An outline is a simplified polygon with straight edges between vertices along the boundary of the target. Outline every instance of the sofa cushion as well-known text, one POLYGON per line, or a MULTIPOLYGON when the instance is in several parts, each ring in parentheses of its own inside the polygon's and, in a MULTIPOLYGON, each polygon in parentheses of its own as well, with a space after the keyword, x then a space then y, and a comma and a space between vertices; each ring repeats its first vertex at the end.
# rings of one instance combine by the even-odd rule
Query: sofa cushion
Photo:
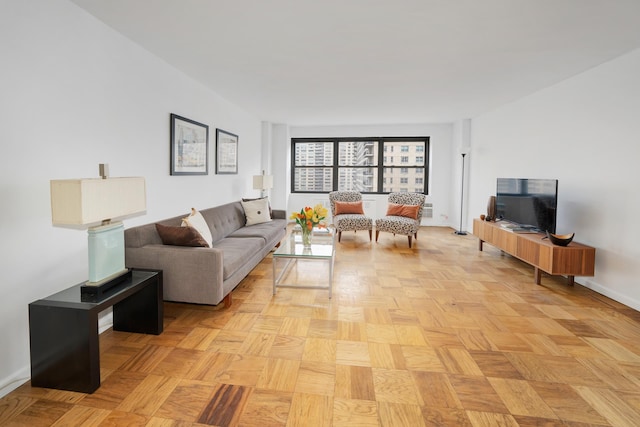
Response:
POLYGON ((212 235, 209 226, 202 215, 196 209, 192 208, 189 216, 182 219, 182 226, 189 226, 195 228, 199 232, 202 237, 207 243, 209 247, 212 247, 212 235))
POLYGON ((271 221, 271 218, 269 210, 269 204, 268 199, 264 198, 248 201, 243 201, 241 202, 243 209, 245 213, 246 221, 246 226, 249 226, 266 222, 271 221))
POLYGON ((256 253, 263 247, 265 243, 263 238, 245 237, 247 238, 237 238, 227 237, 214 243, 214 248, 222 250, 224 254, 223 257, 223 280, 225 280, 231 276, 247 262, 247 255, 256 253))
POLYGON ((282 230, 286 227, 286 220, 277 219, 268 222, 249 226, 243 227, 230 234, 229 237, 239 238, 254 237, 262 238, 265 243, 274 241, 275 240, 279 240, 280 235, 282 234, 282 230))
POLYGON ((209 247, 208 243, 204 240, 199 232, 194 228, 189 226, 185 227, 166 226, 161 224, 156 223, 155 226, 158 233, 164 245, 186 246, 195 247, 209 247))
POLYGON ((245 226, 246 218, 240 201, 236 201, 230 203, 202 210, 201 213, 211 230, 213 243, 220 240, 237 230, 245 226))

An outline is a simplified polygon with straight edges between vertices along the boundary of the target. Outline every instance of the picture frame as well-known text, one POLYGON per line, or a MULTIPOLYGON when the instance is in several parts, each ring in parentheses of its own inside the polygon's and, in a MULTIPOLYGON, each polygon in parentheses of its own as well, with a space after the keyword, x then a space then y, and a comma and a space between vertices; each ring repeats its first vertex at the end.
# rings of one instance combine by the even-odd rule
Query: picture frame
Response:
POLYGON ((175 114, 170 114, 170 175, 208 175, 209 165, 209 126, 175 114))
POLYGON ((216 174, 238 174, 238 135, 220 129, 216 129, 216 174))

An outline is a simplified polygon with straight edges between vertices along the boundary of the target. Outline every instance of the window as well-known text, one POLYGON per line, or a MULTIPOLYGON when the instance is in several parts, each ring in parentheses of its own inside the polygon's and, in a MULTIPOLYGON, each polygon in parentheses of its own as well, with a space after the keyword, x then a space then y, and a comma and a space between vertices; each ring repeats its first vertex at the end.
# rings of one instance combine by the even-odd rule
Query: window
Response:
POLYGON ((429 137, 377 137, 375 138, 292 138, 292 167, 291 172, 292 184, 292 192, 313 192, 324 193, 337 190, 343 191, 350 190, 365 193, 384 193, 400 191, 408 191, 406 185, 410 182, 421 184, 415 180, 417 175, 424 182, 419 192, 426 193, 428 186, 426 181, 428 162, 423 154, 428 152, 429 137), (395 151, 403 152, 402 156, 385 155, 395 151), (413 153, 421 153, 420 157, 413 153))

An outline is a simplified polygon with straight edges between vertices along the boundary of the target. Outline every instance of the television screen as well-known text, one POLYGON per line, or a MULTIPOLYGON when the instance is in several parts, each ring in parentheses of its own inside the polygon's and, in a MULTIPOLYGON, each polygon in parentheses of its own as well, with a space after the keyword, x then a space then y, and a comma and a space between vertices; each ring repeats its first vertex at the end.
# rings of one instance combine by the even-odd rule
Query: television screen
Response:
POLYGON ((556 225, 557 194, 558 180, 552 179, 531 179, 509 178, 497 178, 496 205, 496 220, 505 220, 535 231, 555 233, 556 225))

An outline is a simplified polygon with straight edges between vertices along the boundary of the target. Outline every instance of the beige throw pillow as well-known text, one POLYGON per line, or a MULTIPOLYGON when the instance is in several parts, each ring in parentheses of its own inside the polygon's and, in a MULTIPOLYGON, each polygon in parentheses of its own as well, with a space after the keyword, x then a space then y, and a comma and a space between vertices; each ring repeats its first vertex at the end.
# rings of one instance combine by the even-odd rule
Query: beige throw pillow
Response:
POLYGON ((196 209, 192 208, 189 216, 182 219, 182 227, 188 226, 192 227, 198 231, 202 237, 207 243, 209 247, 212 247, 212 235, 208 225, 202 215, 196 209))
POLYGON ((250 201, 241 201, 245 213, 246 221, 246 226, 272 221, 269 210, 269 203, 268 199, 264 198, 250 201))

